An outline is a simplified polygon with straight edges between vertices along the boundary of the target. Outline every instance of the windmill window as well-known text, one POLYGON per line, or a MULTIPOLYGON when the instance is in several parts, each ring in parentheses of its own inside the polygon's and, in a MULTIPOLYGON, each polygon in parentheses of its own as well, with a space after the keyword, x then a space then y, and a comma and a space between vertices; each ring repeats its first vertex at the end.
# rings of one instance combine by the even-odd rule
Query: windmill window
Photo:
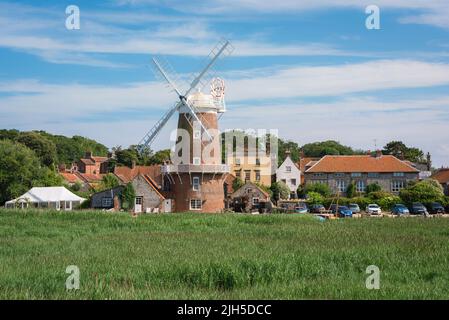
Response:
POLYGON ((289 173, 291 172, 291 166, 286 166, 286 172, 289 173))
POLYGON ((201 210, 202 208, 202 203, 201 199, 190 199, 190 210, 201 210))
POLYGON ((256 197, 252 199, 252 204, 255 206, 259 204, 260 199, 256 197))
POLYGON ((200 189, 200 178, 198 177, 193 177, 192 184, 192 189, 195 191, 199 191, 200 189))
POLYGON ((194 157, 193 160, 193 164, 196 165, 200 165, 200 158, 198 157, 194 157))
POLYGON ((103 207, 107 208, 112 206, 113 202, 113 199, 109 197, 103 197, 102 200, 102 207, 103 207))

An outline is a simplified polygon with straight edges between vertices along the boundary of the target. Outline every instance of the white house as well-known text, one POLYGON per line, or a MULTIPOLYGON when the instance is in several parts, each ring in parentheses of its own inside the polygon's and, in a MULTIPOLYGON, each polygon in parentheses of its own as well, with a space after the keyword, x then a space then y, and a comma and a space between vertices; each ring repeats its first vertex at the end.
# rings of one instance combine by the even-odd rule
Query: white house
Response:
POLYGON ((5 202, 5 208, 46 208, 58 210, 71 210, 86 200, 86 199, 80 197, 71 192, 64 187, 34 187, 21 196, 15 199, 5 202))
POLYGON ((293 161, 290 156, 290 152, 286 152, 286 158, 276 171, 276 180, 277 182, 281 181, 285 183, 288 187, 290 189, 291 193, 290 197, 296 198, 296 192, 301 180, 301 174, 300 170, 293 161))

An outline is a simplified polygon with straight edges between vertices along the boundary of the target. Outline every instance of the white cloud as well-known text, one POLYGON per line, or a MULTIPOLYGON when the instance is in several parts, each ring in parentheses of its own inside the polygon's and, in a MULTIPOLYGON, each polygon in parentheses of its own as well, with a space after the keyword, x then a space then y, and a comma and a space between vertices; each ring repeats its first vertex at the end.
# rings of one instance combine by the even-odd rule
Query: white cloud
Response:
MULTIPOLYGON (((223 118, 221 128, 251 127, 256 128, 279 128, 281 135, 303 143, 323 139, 336 139, 360 148, 371 148, 370 143, 376 138, 380 144, 392 139, 401 139, 412 145, 416 145, 435 154, 437 164, 447 163, 444 157, 449 155, 438 147, 447 145, 447 120, 449 116, 449 96, 397 100, 386 102, 379 99, 377 91, 390 88, 412 88, 449 84, 449 66, 445 64, 434 64, 415 61, 397 60, 322 67, 298 67, 276 70, 250 70, 248 78, 227 80, 228 112, 223 118), (302 103, 300 98, 306 96, 339 96, 339 101, 326 103, 302 103), (351 93, 366 92, 372 97, 352 98, 351 93), (248 106, 244 101, 257 101, 266 99, 263 105, 248 106), (295 96, 299 101, 293 104, 295 96)), ((177 98, 163 84, 154 82, 134 83, 112 86, 96 86, 76 84, 47 84, 32 80, 0 83, 0 93, 9 93, 0 97, 0 127, 24 129, 43 129, 58 133, 87 135, 100 140, 110 146, 137 143, 141 137, 177 98), (107 116, 118 114, 112 122, 107 116)), ((156 147, 168 146, 169 126, 157 142, 156 147)), ((174 119, 170 126, 175 127, 174 119)))

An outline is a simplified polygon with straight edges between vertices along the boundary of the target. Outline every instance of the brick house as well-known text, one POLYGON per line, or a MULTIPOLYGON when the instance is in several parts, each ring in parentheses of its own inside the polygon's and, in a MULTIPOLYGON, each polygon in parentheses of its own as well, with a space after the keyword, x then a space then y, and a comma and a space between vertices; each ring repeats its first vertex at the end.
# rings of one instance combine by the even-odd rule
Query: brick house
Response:
POLYGON ((328 155, 315 162, 312 166, 305 171, 305 184, 318 183, 328 184, 333 192, 345 195, 346 190, 350 183, 354 183, 356 187, 356 192, 364 192, 367 184, 377 183, 381 186, 382 190, 396 194, 407 185, 407 182, 419 179, 419 170, 391 155, 382 155, 379 151, 374 155, 366 155, 334 156, 328 155))
POLYGON ((138 174, 131 182, 135 190, 136 195, 134 203, 134 212, 137 213, 164 212, 171 212, 173 203, 171 199, 166 199, 159 191, 157 183, 148 175, 138 174))
POLYGON ((70 169, 67 169, 64 164, 59 167, 59 173, 67 184, 71 186, 77 183, 81 183, 81 188, 83 191, 87 191, 92 188, 95 188, 101 181, 104 175, 108 173, 109 167, 109 158, 105 157, 93 156, 91 152, 86 152, 85 157, 80 159, 79 161, 73 163, 70 169))
POLYGON ((259 202, 270 202, 270 195, 265 191, 261 188, 255 184, 251 182, 247 182, 240 188, 231 195, 232 206, 233 206, 235 211, 240 211, 247 212, 258 206, 259 202))
POLYGON ((444 190, 445 195, 449 196, 449 168, 442 168, 438 170, 430 177, 433 179, 437 180, 442 186, 444 190))

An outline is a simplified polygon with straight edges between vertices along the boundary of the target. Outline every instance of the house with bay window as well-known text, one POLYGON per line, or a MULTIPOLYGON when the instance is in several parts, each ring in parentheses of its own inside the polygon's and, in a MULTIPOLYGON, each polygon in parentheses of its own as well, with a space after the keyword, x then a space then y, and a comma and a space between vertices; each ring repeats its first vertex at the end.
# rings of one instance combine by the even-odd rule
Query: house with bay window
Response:
POLYGON ((391 155, 382 155, 381 152, 377 152, 373 155, 364 155, 334 156, 328 155, 315 162, 312 166, 305 171, 304 176, 304 184, 319 183, 327 184, 335 194, 339 193, 340 195, 344 196, 349 185, 352 183, 356 186, 356 192, 363 193, 367 185, 374 183, 379 184, 383 190, 394 194, 398 194, 402 188, 406 187, 408 181, 419 180, 419 170, 413 167, 407 163, 391 155))

